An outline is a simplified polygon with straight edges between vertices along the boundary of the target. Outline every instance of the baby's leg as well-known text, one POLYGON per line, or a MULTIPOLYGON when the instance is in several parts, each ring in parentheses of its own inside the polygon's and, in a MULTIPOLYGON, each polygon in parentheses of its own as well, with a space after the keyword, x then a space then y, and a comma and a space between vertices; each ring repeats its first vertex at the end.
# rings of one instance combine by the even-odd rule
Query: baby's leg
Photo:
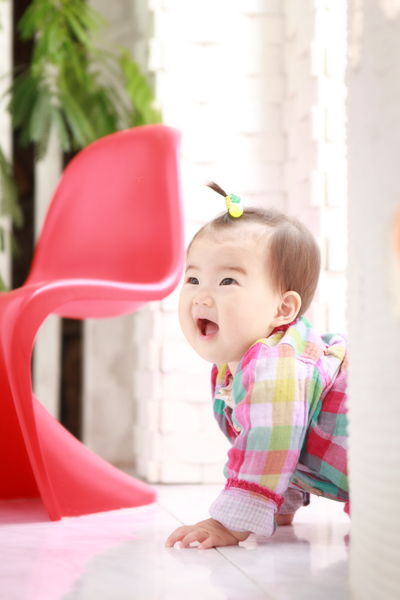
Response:
POLYGON ((278 514, 275 518, 277 525, 280 526, 290 525, 292 522, 294 518, 295 514, 295 512, 291 513, 285 514, 278 514))
POLYGON ((310 503, 309 494, 301 491, 294 488, 289 487, 283 495, 284 502, 279 513, 275 519, 278 526, 290 525, 294 518, 295 513, 300 507, 308 505, 310 503))

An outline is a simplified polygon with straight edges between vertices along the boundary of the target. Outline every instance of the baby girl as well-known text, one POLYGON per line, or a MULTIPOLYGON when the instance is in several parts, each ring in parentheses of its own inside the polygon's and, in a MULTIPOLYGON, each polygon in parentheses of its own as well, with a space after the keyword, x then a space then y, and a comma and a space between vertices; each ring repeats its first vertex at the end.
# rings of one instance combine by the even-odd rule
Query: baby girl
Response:
POLYGON ((210 518, 190 526, 179 527, 167 540, 166 546, 171 547, 180 540, 182 548, 198 541, 200 549, 237 544, 253 533, 271 537, 278 525, 290 524, 297 509, 308 503, 310 493, 344 502, 348 512, 346 409, 346 340, 339 334, 318 335, 304 315, 313 299, 320 272, 320 253, 316 241, 306 227, 297 220, 272 209, 243 208, 239 197, 227 194, 216 184, 208 185, 225 197, 228 210, 201 228, 189 245, 185 275, 179 302, 179 319, 185 337, 199 355, 211 363, 214 413, 219 426, 231 444, 225 469, 226 485, 209 509, 210 518))

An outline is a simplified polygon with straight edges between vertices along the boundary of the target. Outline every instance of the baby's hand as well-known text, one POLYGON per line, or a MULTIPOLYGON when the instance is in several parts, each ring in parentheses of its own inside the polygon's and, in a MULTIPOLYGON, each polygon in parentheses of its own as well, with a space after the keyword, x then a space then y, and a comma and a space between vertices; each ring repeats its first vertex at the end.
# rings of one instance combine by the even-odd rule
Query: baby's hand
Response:
POLYGON ((237 532, 227 529, 220 523, 213 519, 208 519, 191 526, 182 526, 175 530, 167 540, 165 544, 166 547, 173 547, 176 542, 180 541, 180 547, 185 548, 195 541, 200 542, 199 549, 208 549, 214 547, 237 545, 240 541, 244 541, 249 536, 251 532, 237 532))

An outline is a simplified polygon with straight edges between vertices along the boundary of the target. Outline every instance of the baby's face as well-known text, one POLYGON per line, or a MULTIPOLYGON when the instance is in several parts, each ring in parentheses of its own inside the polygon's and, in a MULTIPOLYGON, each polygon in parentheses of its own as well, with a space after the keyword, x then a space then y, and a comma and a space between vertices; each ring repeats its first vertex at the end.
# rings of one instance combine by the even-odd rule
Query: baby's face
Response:
POLYGON ((186 338, 197 353, 205 360, 214 363, 228 363, 233 373, 249 347, 260 338, 267 337, 277 324, 275 319, 281 296, 273 287, 269 277, 266 262, 266 244, 257 238, 228 235, 224 232, 222 241, 218 241, 215 235, 208 234, 195 240, 189 251, 184 281, 179 300, 179 318, 182 330, 186 338))

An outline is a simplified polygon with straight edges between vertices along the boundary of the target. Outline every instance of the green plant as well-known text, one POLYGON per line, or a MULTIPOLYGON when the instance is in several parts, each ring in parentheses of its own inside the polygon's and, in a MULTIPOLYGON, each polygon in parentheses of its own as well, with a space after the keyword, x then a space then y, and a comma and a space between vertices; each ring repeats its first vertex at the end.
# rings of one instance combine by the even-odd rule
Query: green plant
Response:
MULTIPOLYGON (((100 137, 124 128, 150 123, 161 122, 161 114, 154 106, 153 92, 146 79, 126 48, 107 48, 101 44, 98 35, 107 22, 84 0, 33 0, 18 23, 18 29, 22 40, 33 40, 34 44, 31 64, 17 75, 7 94, 13 129, 19 129, 19 143, 24 146, 34 142, 36 160, 42 160, 46 154, 51 130, 55 129, 62 151, 78 150, 100 137)), ((10 167, 1 152, 0 165, 2 211, 11 217, 16 226, 22 221, 16 200, 16 194, 10 167)))

